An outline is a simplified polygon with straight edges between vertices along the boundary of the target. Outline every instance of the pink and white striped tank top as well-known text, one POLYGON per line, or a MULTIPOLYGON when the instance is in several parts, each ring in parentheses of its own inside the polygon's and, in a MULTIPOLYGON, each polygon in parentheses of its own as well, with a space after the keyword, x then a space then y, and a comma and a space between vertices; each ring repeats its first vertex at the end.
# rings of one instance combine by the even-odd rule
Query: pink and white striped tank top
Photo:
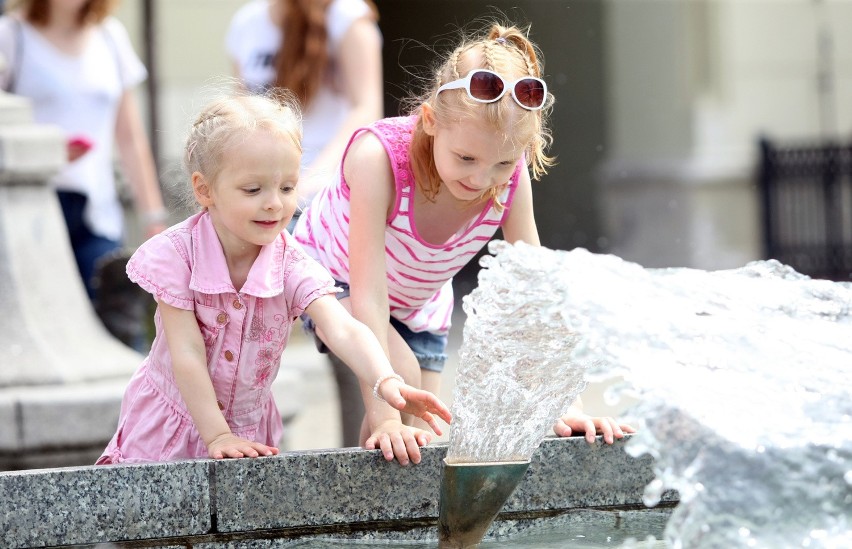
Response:
MULTIPOLYGON (((353 140, 364 131, 372 132, 380 139, 390 159, 396 188, 396 201, 385 230, 385 243, 390 315, 416 332, 427 331, 444 334, 449 330, 454 303, 452 277, 474 257, 493 236, 511 205, 523 161, 519 162, 500 200, 507 208, 501 213, 489 206, 467 227, 439 246, 431 244, 419 238, 412 217, 412 200, 416 193, 414 177, 409 160, 409 152, 416 116, 383 119, 355 132, 344 154, 344 159, 353 140)), ((340 170, 335 182, 318 193, 299 219, 293 234, 307 253, 328 269, 336 280, 349 283, 349 251, 348 241, 350 212, 349 189, 340 170)))

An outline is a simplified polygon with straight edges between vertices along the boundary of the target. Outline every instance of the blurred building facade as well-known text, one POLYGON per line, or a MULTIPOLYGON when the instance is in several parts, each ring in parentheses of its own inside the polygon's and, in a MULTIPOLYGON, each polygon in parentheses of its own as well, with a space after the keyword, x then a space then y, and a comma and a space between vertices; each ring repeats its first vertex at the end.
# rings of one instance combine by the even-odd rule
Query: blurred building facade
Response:
MULTIPOLYGON (((561 162, 547 178, 533 187, 543 244, 566 250, 580 245, 593 251, 612 253, 649 267, 733 268, 762 256, 756 182, 757 140, 763 135, 779 139, 850 138, 852 128, 852 86, 852 34, 840 32, 852 23, 852 2, 838 0, 530 0, 518 2, 458 0, 378 0, 385 43, 386 114, 399 114, 400 102, 428 71, 433 50, 455 43, 456 29, 478 17, 495 15, 497 8, 518 23, 531 22, 533 39, 543 47, 547 78, 557 100, 554 112, 554 150, 561 162)), ((118 14, 132 32, 138 51, 145 51, 146 36, 152 36, 156 131, 163 185, 186 184, 178 168, 185 127, 202 102, 232 75, 222 40, 230 18, 245 0, 124 0, 118 14)))

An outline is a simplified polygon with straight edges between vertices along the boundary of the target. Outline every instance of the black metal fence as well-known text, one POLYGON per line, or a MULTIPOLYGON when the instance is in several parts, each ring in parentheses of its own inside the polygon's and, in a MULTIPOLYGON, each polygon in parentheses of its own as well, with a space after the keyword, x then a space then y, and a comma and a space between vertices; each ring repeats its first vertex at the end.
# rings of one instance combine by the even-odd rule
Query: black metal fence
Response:
POLYGON ((843 281, 852 281, 852 146, 833 143, 817 144, 780 144, 763 137, 760 141, 760 166, 759 181, 762 204, 764 252, 766 258, 774 258, 811 277, 843 281))

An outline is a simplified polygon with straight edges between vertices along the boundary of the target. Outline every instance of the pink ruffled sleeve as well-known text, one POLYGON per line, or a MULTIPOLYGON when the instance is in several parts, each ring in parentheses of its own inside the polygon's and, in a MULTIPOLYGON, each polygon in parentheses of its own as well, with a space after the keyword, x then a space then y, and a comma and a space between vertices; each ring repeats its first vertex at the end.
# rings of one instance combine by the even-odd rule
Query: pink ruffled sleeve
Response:
POLYGON ((301 249, 295 250, 291 249, 284 259, 288 262, 285 268, 284 291, 286 300, 290 307, 290 313, 293 317, 301 315, 309 304, 319 297, 336 293, 342 291, 335 286, 335 281, 327 270, 316 261, 305 254, 301 249))
POLYGON ((191 273, 189 254, 177 241, 162 233, 153 237, 141 245, 128 261, 127 270, 128 278, 159 300, 179 309, 194 310, 193 292, 189 288, 191 273))

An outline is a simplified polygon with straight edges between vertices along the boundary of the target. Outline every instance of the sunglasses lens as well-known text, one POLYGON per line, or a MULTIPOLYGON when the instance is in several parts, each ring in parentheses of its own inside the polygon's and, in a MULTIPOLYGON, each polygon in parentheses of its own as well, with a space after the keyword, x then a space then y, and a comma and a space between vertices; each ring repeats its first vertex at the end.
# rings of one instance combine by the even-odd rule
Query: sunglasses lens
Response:
POLYGON ((536 109, 544 106, 545 94, 544 84, 539 80, 531 78, 527 78, 517 82, 514 88, 514 95, 521 104, 529 108, 536 109))
POLYGON ((503 92, 504 86, 503 81, 496 75, 488 72, 480 71, 473 74, 470 79, 470 92, 473 97, 479 100, 486 101, 492 101, 499 97, 503 92))

